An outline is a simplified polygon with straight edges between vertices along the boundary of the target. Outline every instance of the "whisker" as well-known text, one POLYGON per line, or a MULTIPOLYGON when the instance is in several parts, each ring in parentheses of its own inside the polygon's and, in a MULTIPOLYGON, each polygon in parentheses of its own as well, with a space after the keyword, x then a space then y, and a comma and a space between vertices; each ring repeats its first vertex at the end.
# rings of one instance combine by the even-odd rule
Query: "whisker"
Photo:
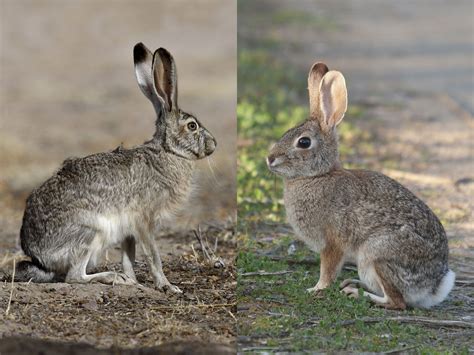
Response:
POLYGON ((216 175, 211 163, 211 158, 208 156, 206 160, 207 160, 209 168, 211 172, 211 174, 214 180, 217 185, 220 185, 220 183, 217 179, 216 175))

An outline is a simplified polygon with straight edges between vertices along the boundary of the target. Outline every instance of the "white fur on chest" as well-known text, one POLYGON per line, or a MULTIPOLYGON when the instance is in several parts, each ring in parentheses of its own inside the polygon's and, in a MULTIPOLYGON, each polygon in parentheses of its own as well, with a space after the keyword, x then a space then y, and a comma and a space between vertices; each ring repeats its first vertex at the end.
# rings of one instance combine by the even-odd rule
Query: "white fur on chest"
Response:
POLYGON ((137 235, 137 225, 140 221, 137 212, 123 211, 118 213, 100 214, 95 217, 93 222, 97 229, 103 242, 103 246, 106 248, 122 242, 127 236, 137 235))
POLYGON ((305 220, 301 220, 298 218, 299 212, 295 211, 294 207, 291 203, 285 202, 286 208, 287 217, 288 221, 292 227, 298 239, 302 240, 310 249, 316 252, 320 252, 324 248, 325 244, 324 237, 321 230, 315 225, 311 225, 312 221, 305 220))

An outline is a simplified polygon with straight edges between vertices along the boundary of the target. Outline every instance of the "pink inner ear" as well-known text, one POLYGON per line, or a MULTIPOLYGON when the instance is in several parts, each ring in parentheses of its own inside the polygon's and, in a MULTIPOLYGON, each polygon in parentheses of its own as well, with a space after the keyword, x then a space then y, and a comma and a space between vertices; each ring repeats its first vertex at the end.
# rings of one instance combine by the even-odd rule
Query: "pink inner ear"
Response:
POLYGON ((347 92, 344 78, 341 73, 334 71, 329 71, 323 78, 320 85, 320 109, 321 107, 323 125, 327 128, 335 127, 342 119, 347 109, 347 92))

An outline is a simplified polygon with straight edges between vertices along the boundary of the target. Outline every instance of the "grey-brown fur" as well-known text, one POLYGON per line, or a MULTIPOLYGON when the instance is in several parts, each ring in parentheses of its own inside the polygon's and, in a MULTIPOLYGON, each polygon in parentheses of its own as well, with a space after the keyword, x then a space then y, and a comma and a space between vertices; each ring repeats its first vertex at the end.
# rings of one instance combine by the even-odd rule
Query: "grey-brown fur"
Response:
POLYGON ((196 118, 180 110, 177 104, 177 77, 175 64, 171 54, 161 47, 153 54, 140 42, 134 49, 135 69, 140 88, 153 104, 157 114, 156 129, 152 139, 139 146, 129 149, 119 147, 112 151, 66 160, 56 174, 32 192, 27 201, 20 236, 22 248, 32 261, 19 264, 16 280, 21 281, 48 282, 62 277, 68 282, 92 282, 135 284, 136 280, 133 268, 135 256, 135 242, 139 242, 158 288, 179 292, 179 288, 170 284, 163 273, 160 256, 154 238, 162 220, 171 216, 182 206, 190 192, 193 167, 193 161, 212 154, 216 146, 215 140, 196 118), (121 244, 123 254, 122 261, 124 273, 105 272, 96 274, 87 273, 98 261, 103 251, 116 244, 121 244), (174 71, 164 70, 169 65, 173 65, 174 71))
POLYGON ((359 284, 369 292, 363 293, 377 303, 390 308, 403 308, 407 305, 421 307, 430 307, 442 301, 453 287, 455 274, 448 268, 448 245, 445 232, 439 220, 426 204, 399 183, 380 173, 364 170, 350 170, 342 168, 338 158, 336 126, 343 118, 347 105, 347 93, 343 76, 339 72, 329 71, 325 65, 315 64, 309 73, 310 108, 311 116, 306 122, 288 131, 272 148, 267 160, 269 169, 284 177, 284 199, 288 221, 293 227, 297 236, 307 243, 310 248, 321 253, 321 273, 319 283, 309 292, 317 292, 327 287, 334 281, 345 261, 357 263, 360 280, 347 280, 341 284, 344 292, 357 298, 358 292, 352 284, 359 284), (309 148, 302 148, 305 138, 300 141, 303 136, 311 140, 309 148))

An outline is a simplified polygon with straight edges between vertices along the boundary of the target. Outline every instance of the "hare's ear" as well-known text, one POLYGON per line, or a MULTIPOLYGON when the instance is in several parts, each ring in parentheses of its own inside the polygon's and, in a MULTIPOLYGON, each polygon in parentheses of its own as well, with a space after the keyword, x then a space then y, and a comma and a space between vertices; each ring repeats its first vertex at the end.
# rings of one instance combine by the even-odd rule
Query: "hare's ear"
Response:
POLYGON ((135 74, 140 88, 144 94, 153 104, 157 113, 160 113, 162 107, 164 103, 164 101, 155 88, 154 83, 152 71, 153 56, 150 50, 142 43, 139 43, 135 45, 133 52, 134 59, 135 74))
POLYGON ((347 109, 347 91, 344 77, 339 71, 330 71, 323 76, 320 85, 319 104, 321 112, 319 119, 323 128, 324 129, 329 130, 335 127, 342 120, 347 109))
POLYGON ((164 93, 168 108, 169 111, 178 110, 178 98, 177 75, 177 70, 175 62, 171 54, 164 48, 160 48, 155 52, 154 57, 158 54, 161 60, 162 66, 160 71, 154 70, 155 79, 155 83, 159 82, 164 93))
POLYGON ((308 77, 308 85, 310 108, 310 115, 313 119, 318 117, 320 103, 319 99, 320 91, 320 83, 323 77, 329 70, 327 66, 323 63, 319 62, 312 65, 308 77))

